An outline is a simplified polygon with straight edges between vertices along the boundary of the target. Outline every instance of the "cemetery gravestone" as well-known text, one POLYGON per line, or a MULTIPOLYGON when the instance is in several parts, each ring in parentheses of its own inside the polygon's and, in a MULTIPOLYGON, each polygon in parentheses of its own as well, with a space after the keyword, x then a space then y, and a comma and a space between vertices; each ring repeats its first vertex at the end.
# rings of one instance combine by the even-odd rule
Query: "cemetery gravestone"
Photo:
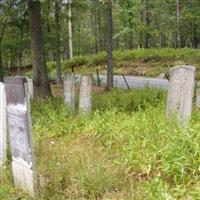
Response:
POLYGON ((31 78, 27 78, 28 84, 28 90, 29 98, 33 98, 33 80, 31 78))
POLYGON ((91 111, 92 104, 91 101, 92 84, 92 82, 91 75, 84 75, 81 77, 80 86, 80 90, 79 105, 79 109, 81 113, 90 113, 91 111))
POLYGON ((175 67, 170 70, 170 84, 168 92, 167 109, 167 115, 176 114, 181 123, 185 123, 190 118, 192 110, 193 97, 195 82, 195 67, 191 66, 178 66, 180 67, 175 67))
POLYGON ((33 197, 35 190, 35 166, 33 149, 31 128, 31 124, 29 104, 28 91, 28 86, 27 79, 22 77, 5 77, 4 80, 6 92, 7 106, 8 126, 11 151, 12 161, 12 169, 14 178, 14 182, 16 186, 21 188, 25 191, 30 193, 33 197))
POLYGON ((75 108, 75 78, 73 73, 66 73, 64 76, 64 96, 66 105, 72 110, 75 108))
POLYGON ((199 108, 200 108, 200 82, 197 83, 196 92, 196 107, 199 108))
POLYGON ((7 122, 6 113, 6 98, 4 84, 2 83, 0 83, 0 169, 5 164, 6 160, 6 140, 7 136, 6 132, 8 131, 6 129, 7 125, 6 127, 7 122))

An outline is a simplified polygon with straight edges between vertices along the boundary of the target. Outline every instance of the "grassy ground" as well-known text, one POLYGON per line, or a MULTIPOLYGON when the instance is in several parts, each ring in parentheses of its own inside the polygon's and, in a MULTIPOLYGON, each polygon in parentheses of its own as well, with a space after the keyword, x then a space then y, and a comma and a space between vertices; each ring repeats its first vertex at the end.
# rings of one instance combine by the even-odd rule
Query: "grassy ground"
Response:
MULTIPOLYGON (((187 48, 183 49, 176 49, 165 48, 161 49, 145 49, 135 50, 115 51, 113 52, 114 60, 114 73, 117 74, 136 75, 140 75, 154 77, 162 73, 169 74, 169 69, 174 66, 187 64, 188 65, 193 65, 197 67, 197 71, 196 75, 197 79, 200 79, 200 50, 188 49, 187 48)), ((62 62, 62 66, 63 72, 71 71, 71 68, 74 67, 75 69, 75 73, 96 73, 97 67, 102 75, 106 73, 106 52, 101 52, 96 55, 80 56, 76 56, 71 60, 66 60, 62 62)), ((51 77, 55 77, 56 72, 54 67, 56 67, 55 62, 49 62, 48 64, 51 77)))
MULTIPOLYGON (((87 116, 83 116, 77 113, 70 114, 63 102, 62 97, 55 97, 46 101, 42 101, 32 102, 33 134, 34 134, 39 192, 38 200, 60 200, 64 199, 75 200, 130 200, 135 199, 140 200, 172 200, 176 199, 185 200, 200 199, 200 125, 199 123, 200 113, 194 109, 192 119, 188 127, 184 129, 177 125, 176 120, 172 119, 166 119, 165 114, 166 94, 158 90, 146 89, 142 90, 124 91, 115 89, 111 92, 105 92, 101 90, 95 90, 93 97, 93 111, 91 115, 87 116)), ((0 199, 4 200, 29 199, 31 198, 14 187, 13 188, 9 158, 6 169, 1 172, 0 185, 0 199)), ((62 92, 54 88, 57 95, 62 92)))

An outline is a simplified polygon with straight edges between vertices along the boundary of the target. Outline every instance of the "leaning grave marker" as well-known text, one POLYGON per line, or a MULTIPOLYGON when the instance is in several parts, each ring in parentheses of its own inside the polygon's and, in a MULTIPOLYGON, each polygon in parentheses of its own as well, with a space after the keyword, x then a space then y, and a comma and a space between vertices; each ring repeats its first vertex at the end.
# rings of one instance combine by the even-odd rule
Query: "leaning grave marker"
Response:
POLYGON ((192 111, 193 96, 194 92, 195 80, 195 72, 196 68, 192 66, 179 66, 171 68, 170 73, 170 84, 168 92, 167 109, 167 115, 176 114, 181 123, 185 123, 190 118, 192 111))
POLYGON ((27 79, 23 77, 5 77, 4 80, 6 92, 8 124, 9 134, 11 152, 12 160, 12 170, 14 178, 14 182, 16 186, 21 188, 25 191, 30 193, 33 197, 35 194, 35 167, 33 147, 32 141, 31 122, 29 105, 28 90, 28 86, 27 79))
POLYGON ((6 144, 7 140, 7 129, 6 108, 6 101, 5 88, 3 83, 0 83, 0 168, 3 167, 6 161, 6 157, 7 143, 6 144))

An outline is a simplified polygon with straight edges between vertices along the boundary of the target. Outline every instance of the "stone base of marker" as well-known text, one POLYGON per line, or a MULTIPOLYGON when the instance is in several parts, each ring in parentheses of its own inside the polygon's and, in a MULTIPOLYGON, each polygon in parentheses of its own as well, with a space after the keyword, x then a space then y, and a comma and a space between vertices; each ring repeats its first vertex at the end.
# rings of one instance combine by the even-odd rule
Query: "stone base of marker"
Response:
POLYGON ((171 115, 176 114, 181 123, 183 123, 187 122, 191 115, 192 109, 193 97, 195 82, 195 67, 191 66, 177 66, 179 67, 175 67, 170 70, 170 84, 168 92, 167 109, 167 115, 171 115))
POLYGON ((66 73, 64 76, 64 98, 65 102, 69 109, 73 111, 75 108, 75 78, 73 73, 66 73))
POLYGON ((4 80, 6 92, 7 106, 7 113, 9 134, 12 162, 12 167, 14 182, 16 186, 22 189, 26 192, 30 193, 31 196, 35 196, 36 179, 35 178, 35 164, 33 148, 31 127, 31 123, 29 106, 28 87, 27 79, 22 77, 5 77, 4 80))
POLYGON ((3 167, 6 161, 7 155, 6 150, 7 152, 7 125, 6 108, 6 98, 4 84, 2 83, 0 83, 0 168, 3 167))
POLYGON ((92 80, 91 75, 82 75, 80 82, 80 89, 79 106, 79 112, 83 113, 84 114, 90 113, 91 112, 92 104, 91 100, 92 86, 92 80))

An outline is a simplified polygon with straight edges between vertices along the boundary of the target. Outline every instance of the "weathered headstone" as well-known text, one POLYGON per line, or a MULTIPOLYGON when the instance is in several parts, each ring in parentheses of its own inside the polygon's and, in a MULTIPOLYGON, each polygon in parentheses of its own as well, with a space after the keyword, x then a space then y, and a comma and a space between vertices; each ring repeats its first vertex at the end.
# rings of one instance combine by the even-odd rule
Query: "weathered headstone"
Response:
POLYGON ((196 106, 199 110, 200 106, 200 82, 197 82, 196 87, 196 106))
POLYGON ((170 70, 170 84, 168 92, 167 111, 167 115, 176 114, 181 123, 185 123, 190 118, 192 110, 193 97, 195 82, 195 67, 191 66, 177 66, 179 67, 175 67, 170 70))
POLYGON ((6 150, 7 145, 6 140, 7 136, 6 131, 7 133, 6 126, 7 128, 6 108, 6 98, 4 84, 2 83, 0 83, 0 168, 3 167, 6 161, 6 150))
POLYGON ((69 109, 74 110, 75 106, 75 81, 74 74, 72 73, 66 73, 64 76, 64 96, 65 102, 69 109))
POLYGON ((31 78, 27 78, 28 84, 28 90, 29 98, 33 98, 33 80, 31 78))
POLYGON ((21 188, 25 191, 30 193, 33 197, 35 194, 35 167, 33 147, 32 141, 31 122, 29 105, 28 90, 28 86, 27 79, 22 77, 5 77, 4 80, 6 92, 7 106, 7 110, 8 124, 10 144, 11 149, 12 163, 12 169, 14 178, 14 182, 16 186, 21 188))
POLYGON ((80 89, 79 106, 79 111, 82 113, 90 113, 91 111, 92 104, 91 101, 92 84, 92 82, 91 75, 84 75, 81 77, 80 84, 80 89))

